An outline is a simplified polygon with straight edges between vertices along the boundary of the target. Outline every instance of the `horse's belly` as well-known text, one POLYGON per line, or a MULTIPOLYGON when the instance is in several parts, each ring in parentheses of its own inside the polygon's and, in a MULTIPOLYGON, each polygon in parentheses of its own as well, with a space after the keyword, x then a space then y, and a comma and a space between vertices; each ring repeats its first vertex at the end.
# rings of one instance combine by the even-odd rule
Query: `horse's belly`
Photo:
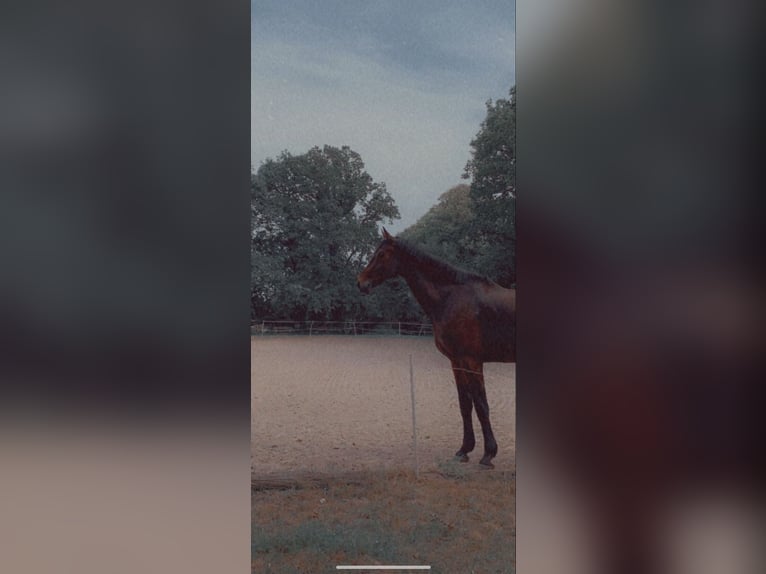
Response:
POLYGON ((483 362, 515 362, 516 358, 515 347, 511 345, 505 345, 503 346, 499 345, 486 349, 483 359, 483 362))
POLYGON ((515 341, 515 324, 509 324, 499 324, 489 325, 482 329, 482 342, 483 358, 484 362, 516 362, 515 341))

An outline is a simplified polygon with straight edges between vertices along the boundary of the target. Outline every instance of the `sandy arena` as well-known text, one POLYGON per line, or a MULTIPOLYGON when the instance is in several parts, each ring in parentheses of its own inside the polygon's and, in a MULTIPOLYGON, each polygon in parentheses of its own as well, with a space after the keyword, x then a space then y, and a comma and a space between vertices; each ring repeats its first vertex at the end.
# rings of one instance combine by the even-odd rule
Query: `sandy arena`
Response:
MULTIPOLYGON (((298 473, 319 474, 366 470, 410 468, 414 467, 409 374, 409 354, 413 356, 420 470, 428 471, 451 459, 462 441, 462 427, 455 385, 448 360, 437 351, 431 337, 268 336, 251 338, 251 396, 252 468, 254 477, 285 476, 298 473)), ((515 462, 515 364, 485 364, 485 381, 493 428, 500 449, 494 463, 498 470, 513 470, 515 462)), ((478 442, 468 465, 477 466, 483 452, 483 442, 479 422, 474 414, 474 428, 478 442)))

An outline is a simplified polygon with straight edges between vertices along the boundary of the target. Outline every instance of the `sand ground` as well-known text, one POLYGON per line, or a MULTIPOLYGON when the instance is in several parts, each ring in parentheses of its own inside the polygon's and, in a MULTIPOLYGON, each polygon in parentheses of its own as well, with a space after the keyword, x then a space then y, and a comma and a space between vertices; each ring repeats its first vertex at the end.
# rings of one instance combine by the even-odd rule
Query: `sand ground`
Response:
MULTIPOLYGON (((449 460, 461 444, 462 427, 454 381, 448 360, 437 351, 431 338, 417 337, 269 336, 251 338, 251 396, 252 468, 254 477, 282 476, 299 473, 336 473, 363 470, 414 468, 409 361, 412 354, 415 386, 419 464, 421 470, 430 470, 449 460)), ((513 470, 515 462, 515 364, 485 364, 485 380, 493 428, 500 448, 494 462, 497 470, 513 470)), ((477 445, 468 464, 477 466, 484 449, 479 421, 473 416, 477 445)))

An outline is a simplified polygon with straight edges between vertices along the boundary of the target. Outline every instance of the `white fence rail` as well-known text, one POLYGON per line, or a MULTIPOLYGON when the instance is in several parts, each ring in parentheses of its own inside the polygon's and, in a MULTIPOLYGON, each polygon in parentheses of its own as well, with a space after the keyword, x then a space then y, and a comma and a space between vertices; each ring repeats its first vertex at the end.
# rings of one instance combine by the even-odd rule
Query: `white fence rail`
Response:
POLYGON ((265 336, 270 335, 356 335, 360 336, 365 335, 428 336, 433 334, 432 325, 428 323, 402 322, 331 321, 300 321, 278 320, 251 321, 251 335, 265 336))

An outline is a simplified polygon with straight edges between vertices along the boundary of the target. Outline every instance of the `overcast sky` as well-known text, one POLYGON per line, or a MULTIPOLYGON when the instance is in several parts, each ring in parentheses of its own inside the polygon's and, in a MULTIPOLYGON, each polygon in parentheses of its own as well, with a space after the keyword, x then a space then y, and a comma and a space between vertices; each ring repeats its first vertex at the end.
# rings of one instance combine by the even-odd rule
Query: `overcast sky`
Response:
POLYGON ((449 188, 462 182, 461 175, 470 154, 470 143, 485 115, 485 100, 506 97, 515 79, 515 0, 252 0, 252 110, 251 119, 252 159, 255 170, 267 158, 275 158, 283 149, 298 155, 317 145, 349 146, 360 155, 374 181, 385 182, 403 218, 390 227, 396 233, 415 222, 449 188))

